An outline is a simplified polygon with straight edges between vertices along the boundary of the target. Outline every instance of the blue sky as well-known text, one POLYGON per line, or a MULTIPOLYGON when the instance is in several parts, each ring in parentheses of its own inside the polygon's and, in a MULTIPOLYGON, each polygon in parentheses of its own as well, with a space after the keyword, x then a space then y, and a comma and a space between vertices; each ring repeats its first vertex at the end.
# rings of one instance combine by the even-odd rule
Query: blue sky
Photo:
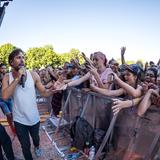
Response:
POLYGON ((59 53, 67 52, 72 48, 76 48, 84 52, 88 55, 95 51, 102 51, 109 59, 113 57, 116 59, 120 57, 120 50, 121 46, 126 46, 126 60, 130 60, 143 59, 147 61, 152 60, 157 62, 160 57, 160 8, 160 0, 13 0, 6 9, 6 13, 0 29, 0 45, 9 42, 21 48, 25 51, 31 47, 37 47, 49 44, 53 45, 55 51, 59 53))

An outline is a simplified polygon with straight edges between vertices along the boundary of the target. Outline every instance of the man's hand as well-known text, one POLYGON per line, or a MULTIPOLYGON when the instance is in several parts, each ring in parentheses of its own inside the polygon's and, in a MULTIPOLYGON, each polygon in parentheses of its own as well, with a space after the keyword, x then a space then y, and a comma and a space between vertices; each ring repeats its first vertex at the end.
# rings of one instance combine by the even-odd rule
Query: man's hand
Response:
POLYGON ((21 76, 26 74, 26 69, 23 67, 22 67, 18 70, 19 76, 18 74, 19 79, 21 76))

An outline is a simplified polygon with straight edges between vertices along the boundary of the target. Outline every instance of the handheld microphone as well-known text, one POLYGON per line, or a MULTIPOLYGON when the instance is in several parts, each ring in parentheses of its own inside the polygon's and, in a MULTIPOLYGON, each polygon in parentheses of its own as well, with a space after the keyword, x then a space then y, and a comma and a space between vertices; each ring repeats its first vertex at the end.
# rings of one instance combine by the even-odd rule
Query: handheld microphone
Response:
POLYGON ((22 86, 23 89, 25 86, 25 75, 22 75, 21 78, 20 82, 22 86))
POLYGON ((26 78, 25 73, 25 68, 23 67, 22 66, 19 70, 19 71, 22 75, 20 81, 21 86, 22 84, 22 88, 26 87, 25 86, 25 82, 26 78))

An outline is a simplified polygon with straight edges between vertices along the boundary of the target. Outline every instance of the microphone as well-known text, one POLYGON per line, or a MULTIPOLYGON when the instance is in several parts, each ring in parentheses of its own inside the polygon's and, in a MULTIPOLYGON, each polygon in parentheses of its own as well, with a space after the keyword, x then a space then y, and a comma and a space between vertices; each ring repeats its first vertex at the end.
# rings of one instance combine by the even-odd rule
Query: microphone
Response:
POLYGON ((23 89, 25 86, 25 82, 26 78, 25 73, 25 68, 23 67, 22 66, 19 70, 20 73, 21 71, 22 77, 21 75, 20 83, 22 86, 23 89))
POLYGON ((25 86, 25 75, 22 75, 21 78, 20 82, 22 86, 23 89, 25 86))

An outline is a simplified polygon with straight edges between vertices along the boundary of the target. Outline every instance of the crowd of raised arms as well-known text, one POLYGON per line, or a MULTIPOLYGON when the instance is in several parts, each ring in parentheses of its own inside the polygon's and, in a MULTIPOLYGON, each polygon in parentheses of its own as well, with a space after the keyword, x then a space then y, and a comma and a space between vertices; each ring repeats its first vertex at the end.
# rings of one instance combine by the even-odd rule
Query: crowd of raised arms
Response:
MULTIPOLYGON (((64 67, 54 69, 49 66, 47 68, 37 71, 40 76, 42 83, 48 88, 54 83, 55 88, 62 90, 66 89, 68 87, 74 87, 88 91, 88 90, 100 93, 109 97, 113 98, 114 104, 112 108, 114 113, 117 114, 121 109, 135 106, 135 110, 139 116, 142 116, 151 105, 155 105, 160 106, 160 61, 156 64, 151 61, 144 66, 140 61, 135 64, 131 64, 129 65, 125 64, 124 54, 125 52, 125 47, 121 47, 121 58, 122 62, 121 66, 114 58, 108 61, 105 55, 101 52, 95 52, 89 56, 91 58, 87 58, 83 52, 82 55, 85 60, 85 63, 80 65, 77 58, 73 59, 69 62, 65 62, 64 67)), ((61 95, 60 92, 53 95, 52 106, 54 115, 58 114, 62 104, 57 102, 62 100, 59 95, 61 95), (60 97, 56 100, 55 99, 56 97, 60 97), (55 95, 58 94, 58 96, 55 95)))
MULTIPOLYGON (((36 69, 30 72, 28 71, 21 71, 21 72, 25 72, 26 78, 26 85, 30 85, 28 83, 33 81, 34 85, 37 89, 42 96, 52 96, 51 104, 52 106, 52 115, 57 116, 61 109, 61 105, 63 90, 65 90, 69 87, 75 87, 83 90, 87 92, 90 91, 96 92, 111 98, 113 99, 113 104, 112 108, 114 115, 124 108, 134 108, 133 110, 138 116, 142 116, 147 110, 150 106, 155 105, 160 107, 160 59, 157 64, 151 61, 143 66, 142 62, 138 62, 135 64, 126 65, 124 56, 126 48, 122 46, 121 51, 121 65, 114 59, 108 60, 105 54, 99 51, 91 54, 89 59, 83 52, 82 56, 85 62, 82 64, 79 63, 79 59, 76 57, 69 62, 65 62, 63 67, 59 67, 54 69, 50 66, 40 70, 36 69), (30 81, 27 81, 28 77, 30 81)), ((12 74, 6 75, 6 68, 5 64, 0 64, 0 83, 2 95, 0 99, 0 105, 3 112, 6 116, 10 126, 14 134, 18 134, 21 123, 22 123, 23 127, 37 125, 37 131, 39 127, 39 122, 38 114, 36 120, 32 117, 34 121, 31 123, 25 120, 25 116, 22 122, 18 119, 17 110, 12 108, 18 103, 21 109, 21 105, 17 100, 16 102, 18 94, 13 91, 18 87, 20 88, 15 92, 22 90, 19 86, 22 75, 19 68, 17 68, 21 66, 25 67, 23 52, 20 48, 11 53, 11 55, 9 58, 9 62, 12 68, 12 74), (11 98, 14 98, 14 105, 12 106, 11 98), (14 114, 12 116, 12 109, 14 110, 14 114), (11 122, 14 121, 14 124, 11 122)), ((20 139, 20 135, 18 135, 21 143, 23 152, 26 160, 29 153, 30 155, 30 160, 32 159, 32 155, 30 153, 30 148, 25 149, 25 145, 22 139, 20 139), (28 150, 28 153, 25 152, 28 150)), ((35 143, 35 148, 39 149, 39 143, 38 130, 37 133, 37 138, 38 136, 37 147, 35 143)), ((10 153, 11 159, 14 159, 13 151, 10 153)), ((31 114, 24 113, 30 118, 31 114)), ((0 131, 7 135, 4 132, 4 127, 0 131)), ((25 94, 30 93, 28 90, 25 94)), ((25 103, 28 105, 28 102, 25 103)), ((1 151, 0 154, 1 157, 1 151)))

